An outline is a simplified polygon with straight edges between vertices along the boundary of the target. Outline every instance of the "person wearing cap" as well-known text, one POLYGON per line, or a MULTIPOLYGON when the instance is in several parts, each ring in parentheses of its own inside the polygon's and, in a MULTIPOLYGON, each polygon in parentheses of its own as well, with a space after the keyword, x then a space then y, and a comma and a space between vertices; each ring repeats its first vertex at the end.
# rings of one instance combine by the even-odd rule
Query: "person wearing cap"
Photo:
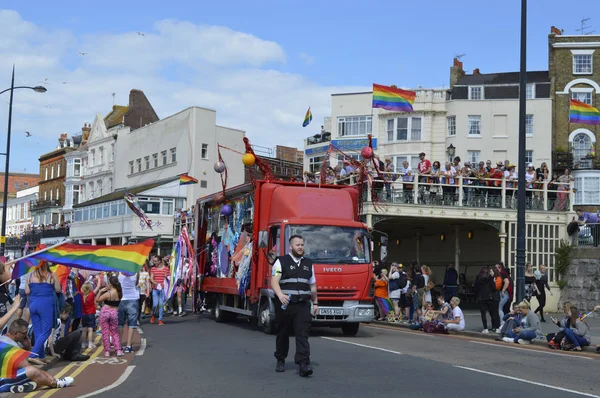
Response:
POLYGON ((394 310, 394 321, 397 322, 399 321, 399 317, 400 311, 399 303, 403 286, 400 285, 401 280, 401 275, 399 271, 399 264, 395 262, 391 264, 391 266, 388 286, 389 292, 389 297, 392 302, 394 310))
POLYGON ((536 179, 536 174, 534 165, 530 162, 527 167, 528 167, 525 174, 526 186, 526 197, 527 207, 530 208, 532 207, 532 199, 533 193, 532 189, 534 188, 533 184, 536 179))
POLYGON ((495 168, 491 170, 490 176, 491 180, 490 183, 489 195, 491 200, 490 207, 501 207, 500 199, 502 192, 501 188, 502 184, 502 180, 504 175, 503 169, 503 165, 502 161, 498 161, 495 168))
MULTIPOLYGON (((425 152, 421 152, 419 155, 420 162, 419 160, 418 166, 419 182, 422 183, 427 184, 428 180, 428 179, 427 175, 431 174, 431 161, 427 159, 426 160, 426 156, 425 152)), ((429 191, 429 187, 428 184, 425 188, 425 190, 429 191)))

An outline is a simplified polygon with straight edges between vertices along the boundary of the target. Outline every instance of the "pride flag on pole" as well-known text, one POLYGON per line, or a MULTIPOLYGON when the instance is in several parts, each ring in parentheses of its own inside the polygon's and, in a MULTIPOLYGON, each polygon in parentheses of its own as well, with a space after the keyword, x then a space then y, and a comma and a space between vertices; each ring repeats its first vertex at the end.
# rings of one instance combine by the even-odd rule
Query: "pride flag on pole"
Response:
POLYGON ((306 113, 303 124, 302 126, 305 127, 309 125, 312 120, 312 115, 311 108, 309 107, 306 113))
POLYGON ((372 108, 380 108, 392 111, 409 112, 413 112, 413 104, 417 94, 414 92, 376 84, 373 84, 373 91, 372 108))
POLYGON ((569 122, 572 123, 588 124, 593 125, 600 125, 600 111, 592 106, 587 104, 580 101, 571 99, 570 102, 570 115, 569 122))
POLYGON ((181 174, 180 177, 180 185, 186 185, 197 184, 198 182, 198 180, 197 179, 186 174, 181 174))

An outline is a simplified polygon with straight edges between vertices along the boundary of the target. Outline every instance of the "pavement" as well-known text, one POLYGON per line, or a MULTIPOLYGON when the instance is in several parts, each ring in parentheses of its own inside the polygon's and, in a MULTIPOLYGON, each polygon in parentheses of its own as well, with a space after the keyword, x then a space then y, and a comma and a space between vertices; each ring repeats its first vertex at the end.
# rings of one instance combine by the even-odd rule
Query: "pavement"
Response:
MULTIPOLYGON (((431 335, 386 325, 362 325, 356 337, 344 337, 339 329, 314 328, 310 339, 314 376, 308 379, 299 377, 297 367, 293 363, 294 346, 292 341, 286 372, 276 374, 274 352, 275 337, 263 334, 242 317, 232 323, 216 323, 211 315, 188 315, 182 318, 166 317, 165 326, 143 325, 148 344, 145 355, 135 359, 135 368, 122 383, 97 397, 149 397, 153 396, 262 398, 266 396, 303 397, 358 397, 412 395, 423 397, 505 397, 509 396, 546 397, 600 397, 600 381, 595 370, 600 366, 600 354, 551 351, 539 346, 524 346, 512 345, 464 335, 431 335)), ((66 389, 74 396, 75 389, 66 389)))

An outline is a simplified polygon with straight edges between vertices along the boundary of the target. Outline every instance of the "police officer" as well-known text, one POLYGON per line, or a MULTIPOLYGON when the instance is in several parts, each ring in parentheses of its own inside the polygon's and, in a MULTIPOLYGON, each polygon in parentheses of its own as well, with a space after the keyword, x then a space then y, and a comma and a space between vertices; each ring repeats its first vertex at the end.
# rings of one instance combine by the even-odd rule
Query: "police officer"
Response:
POLYGON ((303 377, 309 377, 313 372, 310 362, 310 350, 308 339, 312 317, 310 312, 311 308, 310 302, 312 301, 314 314, 318 313, 318 306, 316 282, 312 261, 304 257, 304 238, 299 235, 294 235, 289 238, 290 254, 277 258, 272 268, 272 285, 276 298, 275 306, 277 335, 275 356, 277 360, 276 372, 285 372, 285 360, 288 354, 290 329, 294 329, 296 341, 295 363, 299 365, 299 374, 303 377))

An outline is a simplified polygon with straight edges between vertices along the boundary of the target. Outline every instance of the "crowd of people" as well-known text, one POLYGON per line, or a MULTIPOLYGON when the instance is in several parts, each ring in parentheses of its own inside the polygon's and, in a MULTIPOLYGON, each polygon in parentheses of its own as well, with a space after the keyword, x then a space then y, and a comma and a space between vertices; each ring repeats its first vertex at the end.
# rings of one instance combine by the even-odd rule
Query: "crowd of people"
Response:
MULTIPOLYGON (((541 322, 545 322, 544 309, 546 302, 546 291, 553 295, 548 283, 547 268, 544 264, 534 271, 532 264, 527 264, 525 271, 525 298, 519 303, 512 303, 514 295, 514 281, 508 269, 500 262, 492 267, 482 267, 475 279, 473 289, 480 311, 484 334, 495 333, 499 336, 495 339, 509 343, 528 344, 535 340, 547 341, 549 348, 580 351, 584 347, 590 345, 589 329, 580 310, 567 302, 564 306, 565 317, 561 320, 551 319, 560 328, 556 333, 544 335, 541 330, 541 322), (535 311, 531 305, 533 298, 539 303, 535 311), (491 326, 488 322, 488 313, 491 319, 491 326)), ((447 267, 441 287, 434 283, 431 269, 426 265, 418 266, 415 262, 406 270, 403 264, 392 263, 389 270, 376 264, 374 272, 374 293, 378 316, 377 320, 395 323, 407 323, 411 329, 424 331, 428 333, 445 333, 465 330, 466 324, 465 316, 460 306, 461 301, 457 294, 459 275, 452 265, 447 267)), ((594 311, 600 310, 600 305, 595 307, 594 311)), ((600 346, 595 350, 600 353, 600 346)))
MULTIPOLYGON (((31 391, 40 386, 65 387, 74 383, 73 378, 67 377, 57 379, 36 367, 48 363, 55 357, 70 361, 87 361, 90 357, 85 350, 96 350, 95 337, 100 333, 105 357, 122 356, 134 352, 133 342, 134 332, 144 314, 151 316, 150 323, 162 326, 165 311, 183 317, 188 287, 185 268, 172 282, 168 256, 162 257, 154 255, 137 273, 109 272, 93 273, 72 268, 63 284, 47 263, 43 263, 32 271, 16 280, 16 292, 12 296, 5 284, 0 287, 4 304, 0 305, 0 331, 0 341, 31 351, 31 358, 19 365, 20 370, 16 379, 0 379, 0 392, 24 392, 31 391), (167 287, 170 282, 175 284, 173 298, 167 297, 167 287)), ((10 270, 2 269, 2 275, 10 270)))

